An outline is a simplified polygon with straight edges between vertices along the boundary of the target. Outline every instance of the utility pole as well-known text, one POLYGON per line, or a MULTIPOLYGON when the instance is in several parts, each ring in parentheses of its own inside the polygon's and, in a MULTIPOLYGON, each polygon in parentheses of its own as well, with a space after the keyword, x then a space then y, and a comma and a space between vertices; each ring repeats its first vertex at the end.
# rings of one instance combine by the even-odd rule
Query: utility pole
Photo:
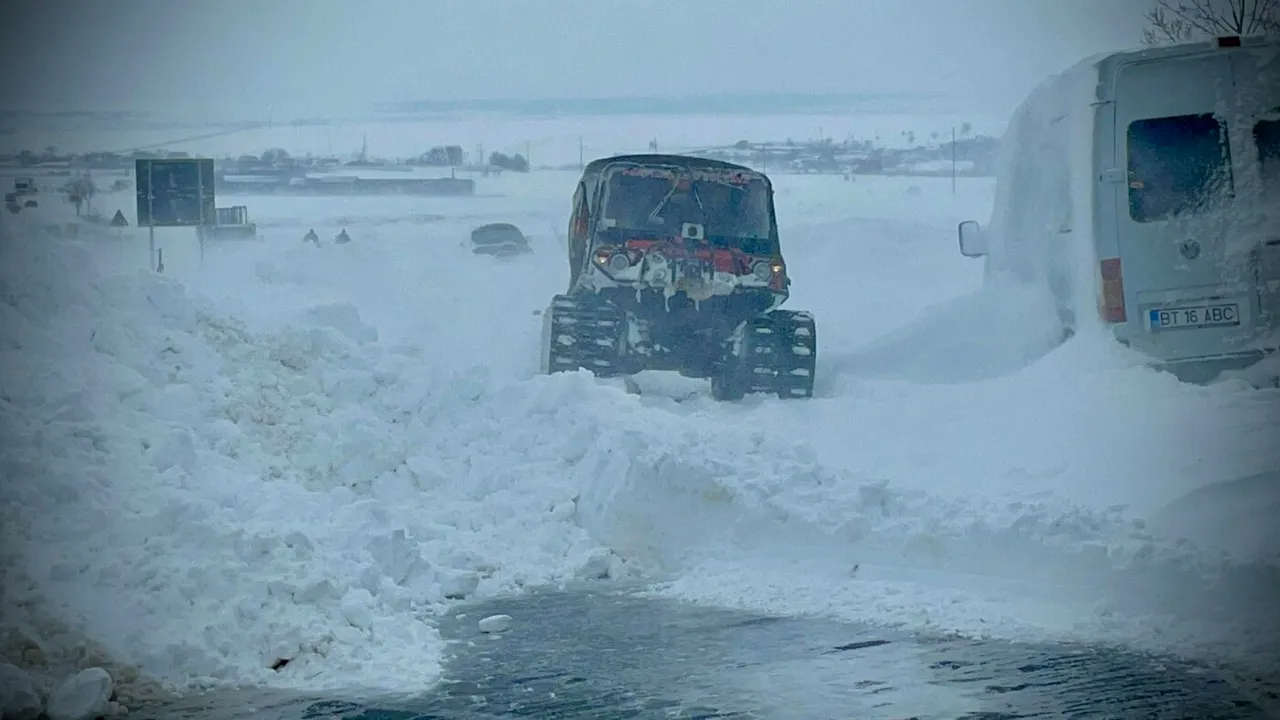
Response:
POLYGON ((951 188, 952 195, 954 196, 956 192, 956 186, 957 164, 956 130, 954 126, 952 128, 952 142, 951 153, 952 157, 951 188))

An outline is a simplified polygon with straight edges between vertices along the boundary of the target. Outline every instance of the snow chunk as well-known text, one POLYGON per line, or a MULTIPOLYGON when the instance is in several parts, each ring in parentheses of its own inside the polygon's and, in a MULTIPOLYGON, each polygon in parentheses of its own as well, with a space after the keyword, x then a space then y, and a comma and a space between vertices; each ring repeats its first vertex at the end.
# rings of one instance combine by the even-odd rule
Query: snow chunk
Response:
POLYGON ((99 667, 93 667, 82 671, 68 679, 50 695, 47 712, 50 720, 93 720, 108 714, 113 686, 112 678, 107 671, 99 667))
POLYGON ((480 577, 478 573, 471 571, 445 570, 436 573, 444 597, 451 600, 460 600, 465 599, 475 593, 480 583, 480 577))
POLYGON ((608 578, 617 571, 615 564, 616 558, 613 553, 604 548, 595 548, 588 552, 577 572, 577 576, 582 579, 595 580, 608 578))
POLYGON ((354 627, 361 630, 368 630, 372 628, 374 623, 374 615, 372 609, 374 602, 374 598, 371 592, 364 588, 353 588, 344 595, 341 602, 341 612, 344 618, 354 627))
POLYGON ((512 616, 504 614, 496 614, 481 619, 478 623, 479 630, 483 633, 499 633, 503 632, 509 628, 512 621, 512 616))

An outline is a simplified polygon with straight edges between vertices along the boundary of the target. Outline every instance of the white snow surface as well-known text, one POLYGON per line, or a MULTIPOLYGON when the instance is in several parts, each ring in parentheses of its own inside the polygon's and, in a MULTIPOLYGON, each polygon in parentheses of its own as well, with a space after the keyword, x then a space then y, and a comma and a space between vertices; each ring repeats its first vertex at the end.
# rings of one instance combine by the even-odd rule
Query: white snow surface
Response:
POLYGON ((778 202, 795 306, 816 313, 820 341, 818 398, 801 402, 757 398, 717 405, 699 383, 662 376, 603 382, 584 373, 536 376, 540 309, 566 282, 562 239, 574 173, 541 172, 485 180, 493 198, 249 198, 255 217, 271 218, 264 242, 211 246, 203 262, 182 231, 162 231, 167 274, 147 272, 145 232, 55 242, 7 219, 0 249, 0 457, 5 606, 26 609, 5 622, 52 654, 91 641, 116 677, 149 677, 177 689, 213 685, 420 690, 438 678, 443 645, 432 619, 464 596, 487 596, 544 583, 628 578, 658 581, 655 592, 702 602, 1009 638, 1077 638, 1256 661, 1280 639, 1270 593, 1278 563, 1272 518, 1280 505, 1279 454, 1280 393, 1230 381, 1206 387, 1182 386, 1091 331, 1053 348, 1044 302, 981 285, 982 270, 955 251, 955 220, 986 214, 990 183, 966 180, 952 199, 948 179, 778 177, 778 202), (533 237, 534 254, 509 260, 473 256, 462 243, 471 226, 498 220, 514 221, 533 237), (352 218, 350 246, 303 246, 307 227, 334 228, 352 218))

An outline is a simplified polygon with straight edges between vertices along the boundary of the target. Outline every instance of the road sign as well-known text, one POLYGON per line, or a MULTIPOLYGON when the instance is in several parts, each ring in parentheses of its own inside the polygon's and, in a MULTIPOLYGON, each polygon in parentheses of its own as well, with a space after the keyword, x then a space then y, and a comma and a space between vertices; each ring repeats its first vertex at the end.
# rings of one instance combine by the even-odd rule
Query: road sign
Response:
POLYGON ((137 224, 141 227, 196 227, 213 225, 216 220, 214 182, 214 167, 212 159, 138 159, 135 164, 137 196, 137 224))
POLYGON ((116 214, 113 217, 110 223, 110 226, 115 227, 128 227, 128 222, 121 210, 118 209, 116 214))

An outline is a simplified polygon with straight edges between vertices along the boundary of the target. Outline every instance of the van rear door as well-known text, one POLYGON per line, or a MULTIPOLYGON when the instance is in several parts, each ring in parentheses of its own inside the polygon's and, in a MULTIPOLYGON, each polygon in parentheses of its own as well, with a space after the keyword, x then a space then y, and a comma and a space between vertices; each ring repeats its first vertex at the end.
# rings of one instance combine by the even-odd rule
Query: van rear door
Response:
POLYGON ((1226 52, 1207 51, 1199 55, 1131 63, 1118 68, 1115 87, 1116 156, 1126 163, 1128 183, 1117 185, 1117 238, 1130 345, 1156 358, 1169 361, 1229 354, 1247 350, 1253 339, 1258 315, 1256 279, 1250 254, 1233 246, 1234 175, 1228 120, 1216 113, 1234 100, 1231 60, 1226 52))
POLYGON ((1248 239, 1254 246, 1259 311, 1258 323, 1266 348, 1275 349, 1280 333, 1280 42, 1272 41, 1260 47, 1235 50, 1230 53, 1234 82, 1239 104, 1237 142, 1241 175, 1248 178, 1249 183, 1238 183, 1237 195, 1250 210, 1248 239))

